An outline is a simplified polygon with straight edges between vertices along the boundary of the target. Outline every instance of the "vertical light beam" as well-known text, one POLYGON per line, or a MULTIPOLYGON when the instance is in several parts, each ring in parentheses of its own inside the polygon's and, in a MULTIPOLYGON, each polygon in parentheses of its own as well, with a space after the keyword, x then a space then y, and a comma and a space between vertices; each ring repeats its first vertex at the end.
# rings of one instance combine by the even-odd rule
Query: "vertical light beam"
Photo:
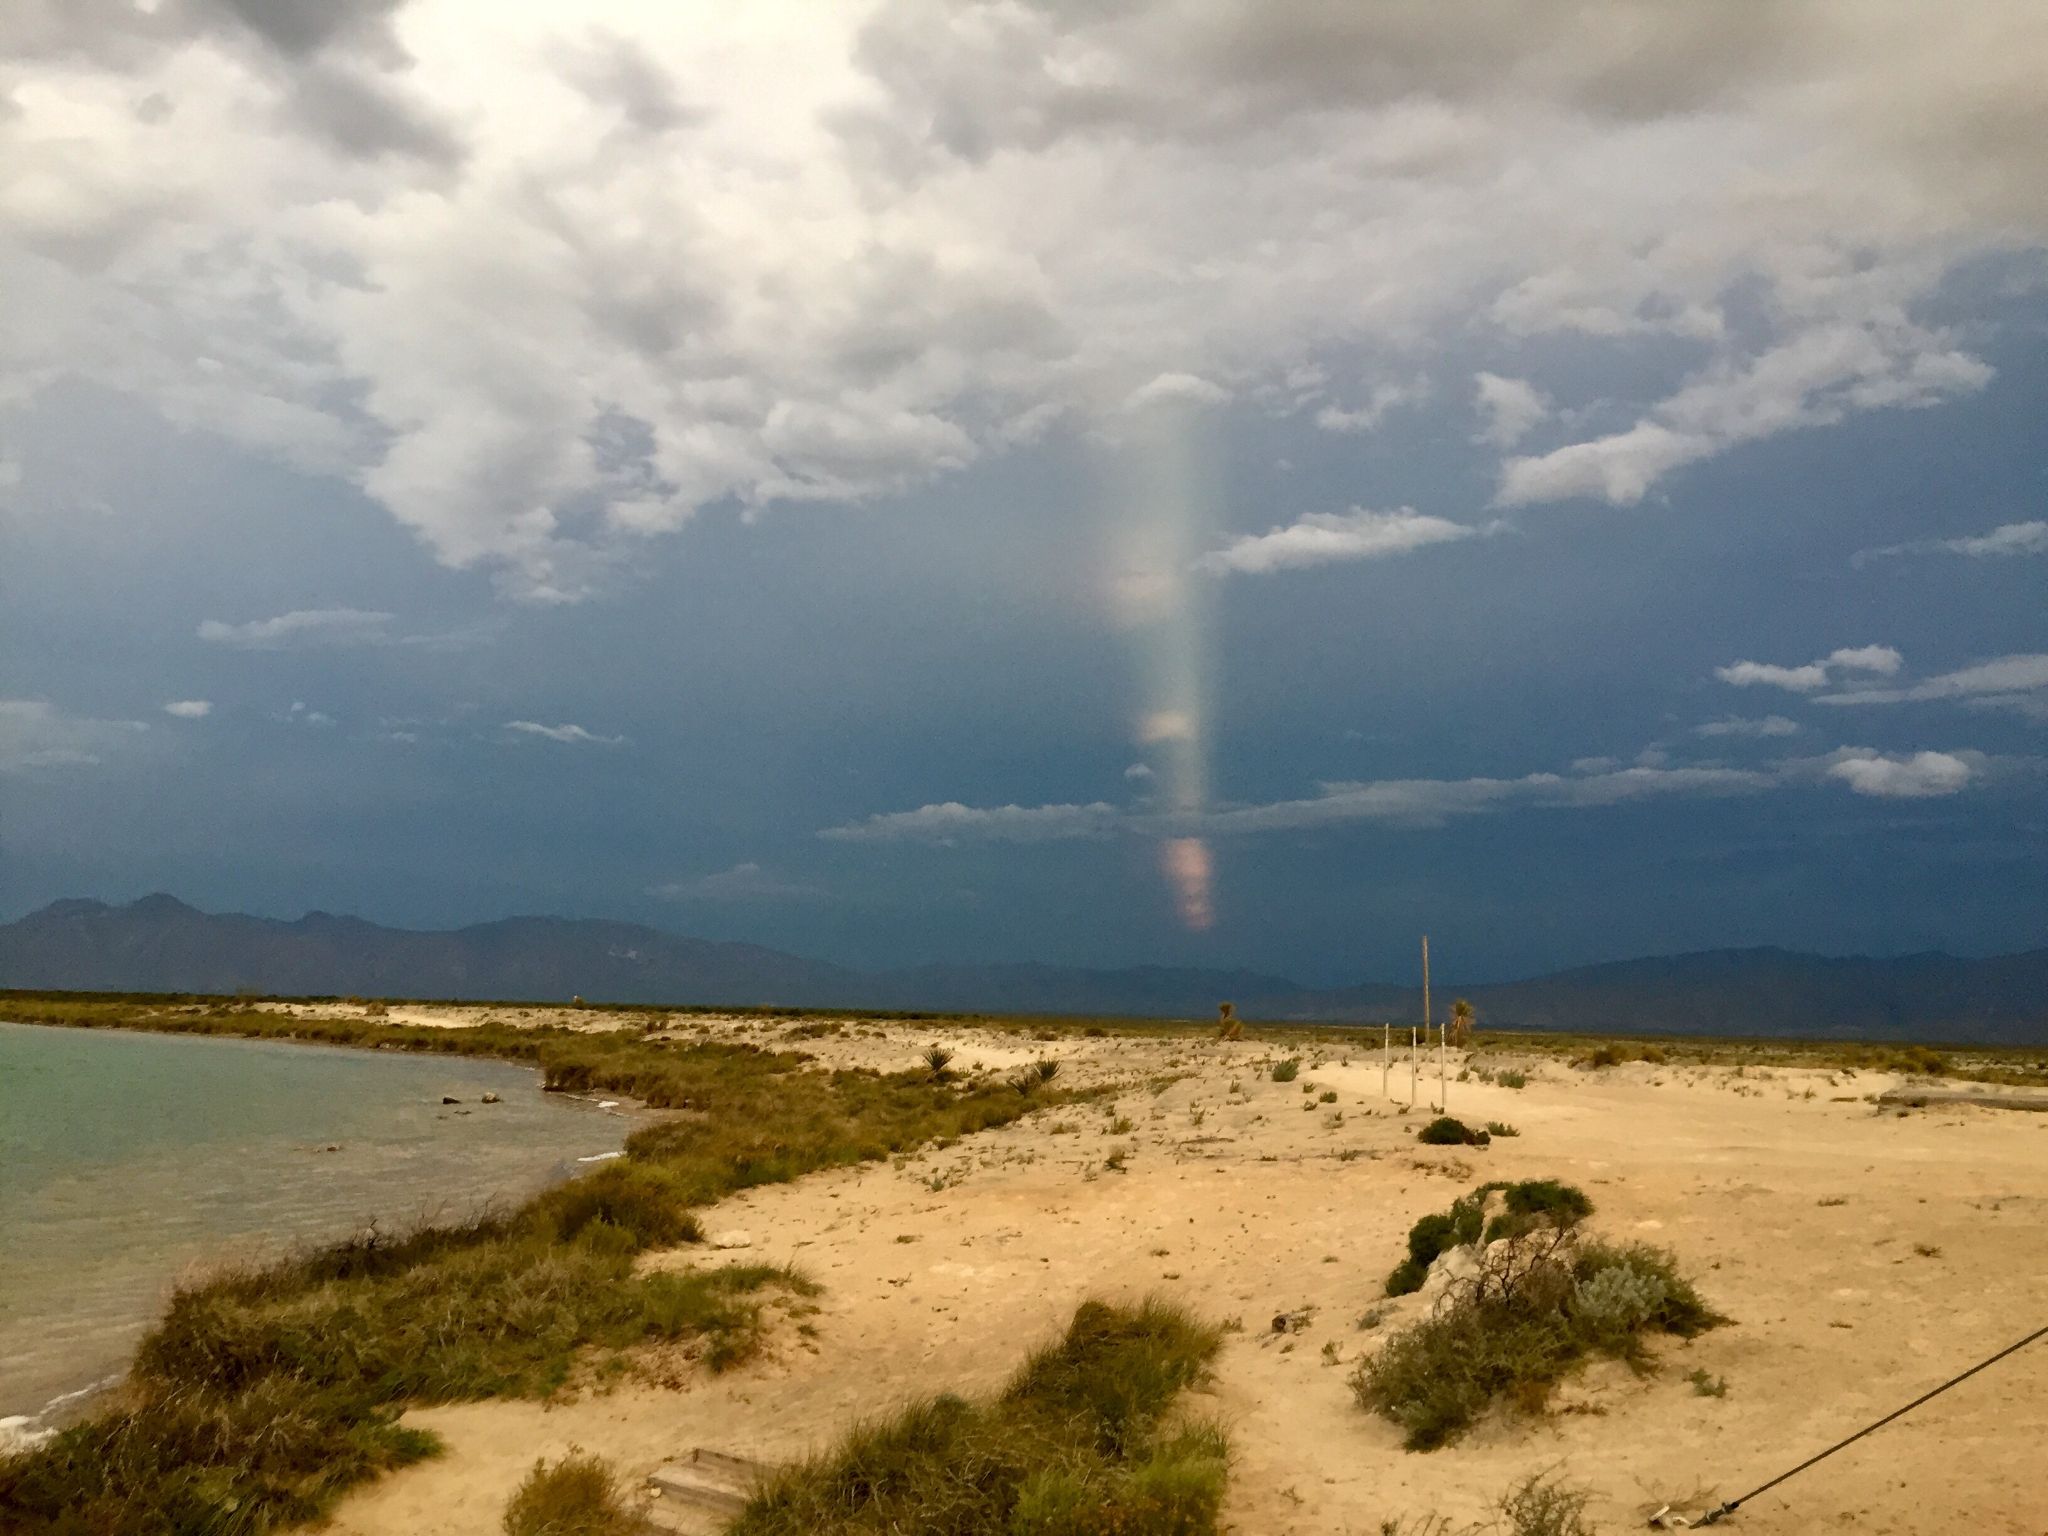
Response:
MULTIPOLYGON (((1136 744, 1156 751, 1163 807, 1176 822, 1198 822, 1209 801, 1209 630, 1205 583, 1191 573, 1192 562, 1205 550, 1217 525, 1218 481, 1209 447, 1214 423, 1204 402, 1164 397, 1129 414, 1124 464, 1128 475, 1116 528, 1114 601, 1136 647, 1140 706, 1134 729, 1136 744)), ((1204 931, 1214 923, 1214 866, 1210 851, 1197 831, 1163 841, 1159 863, 1184 925, 1204 931)))

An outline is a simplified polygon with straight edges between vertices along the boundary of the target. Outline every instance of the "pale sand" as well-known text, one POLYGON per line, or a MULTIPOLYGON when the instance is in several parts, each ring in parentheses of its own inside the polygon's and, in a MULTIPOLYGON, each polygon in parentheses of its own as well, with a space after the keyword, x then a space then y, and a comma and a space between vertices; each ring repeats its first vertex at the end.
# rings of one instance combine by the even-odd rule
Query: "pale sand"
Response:
MULTIPOLYGON (((1111 1137, 1104 1106, 1059 1109, 911 1160, 747 1192, 706 1213, 710 1230, 751 1234, 746 1250, 663 1254, 655 1262, 795 1261, 826 1286, 809 1343, 783 1323, 768 1360, 675 1390, 636 1386, 555 1405, 493 1402, 413 1413, 447 1440, 447 1456, 386 1479, 345 1502, 333 1529, 365 1536, 495 1533, 505 1497, 535 1459, 578 1445, 609 1457, 630 1481, 701 1444, 774 1462, 826 1444, 849 1424, 920 1393, 993 1388, 1088 1295, 1168 1294, 1245 1328, 1228 1339, 1204 1407, 1229 1421, 1235 1452, 1226 1517, 1239 1533, 1377 1533, 1384 1521, 1436 1513, 1469 1521, 1520 1475, 1553 1468, 1597 1491, 1593 1512, 1607 1530, 1636 1529, 1659 1503, 1736 1495, 2048 1320, 2048 1117, 1975 1109, 1879 1113, 1868 1101, 1891 1077, 1782 1071, 1766 1077, 1635 1064, 1598 1074, 1541 1064, 1524 1090, 1451 1082, 1451 1110, 1474 1123, 1504 1118, 1523 1132, 1484 1151, 1423 1149, 1383 1095, 1376 1053, 1310 1055, 1296 1084, 1269 1081, 1270 1044, 1064 1038, 1052 1044, 978 1031, 861 1023, 854 1036, 793 1043, 833 1063, 905 1066, 934 1038, 956 1046, 963 1070, 1062 1056, 1064 1086, 1115 1078, 1139 1084, 1116 1102, 1137 1128, 1111 1137), (1453 1448, 1407 1454, 1393 1426, 1358 1409, 1345 1382, 1352 1362, 1425 1304, 1380 1299, 1409 1223, 1480 1179, 1547 1176, 1578 1182, 1597 1201, 1596 1232, 1670 1246, 1735 1326, 1658 1347, 1663 1369, 1645 1380, 1603 1363, 1565 1386, 1544 1418, 1491 1418, 1453 1448), (1699 1397, 1685 1378, 1696 1366, 1729 1382, 1725 1398, 1699 1397), (1300 1336, 1271 1334, 1275 1313, 1314 1310, 1300 1336), (1174 1070, 1196 1074, 1154 1094, 1142 1079, 1174 1070), (1132 1148, 1126 1173, 1100 1166, 1117 1147, 1132 1148), (1380 1304, 1390 1316, 1373 1332, 1354 1321, 1380 1304), (1300 1084, 1340 1091, 1327 1107, 1300 1084)), ((2038 1533, 2048 1528, 2048 1340, 1743 1509, 1727 1530, 2038 1533)), ((789 1026, 730 1019, 710 1032, 771 1043, 789 1026)))

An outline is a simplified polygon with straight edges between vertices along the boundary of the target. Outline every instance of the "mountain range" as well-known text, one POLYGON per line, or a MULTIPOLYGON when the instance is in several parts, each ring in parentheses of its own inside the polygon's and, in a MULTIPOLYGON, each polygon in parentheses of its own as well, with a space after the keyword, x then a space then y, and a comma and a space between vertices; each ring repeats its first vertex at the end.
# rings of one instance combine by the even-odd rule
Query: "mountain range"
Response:
MULTIPOLYGON (((200 911, 166 894, 121 905, 86 899, 61 900, 0 928, 0 988, 550 1001, 903 1010, 1015 1014, 1211 1017, 1224 998, 1248 1018, 1345 1022, 1416 1021, 1422 1014, 1420 988, 1386 983, 1322 990, 1249 970, 1152 967, 1096 969, 1025 963, 854 969, 748 944, 702 940, 607 920, 517 917, 446 931, 407 930, 316 911, 294 921, 200 911)), ((1771 947, 1653 957, 1581 967, 1523 980, 1458 988, 1486 1024, 1507 1028, 1797 1036, 2007 1044, 2048 1044, 2048 949, 1980 959, 1929 953, 1890 958, 1827 957, 1771 947)), ((1440 1018, 1453 986, 1441 986, 1435 1011, 1440 1018)))

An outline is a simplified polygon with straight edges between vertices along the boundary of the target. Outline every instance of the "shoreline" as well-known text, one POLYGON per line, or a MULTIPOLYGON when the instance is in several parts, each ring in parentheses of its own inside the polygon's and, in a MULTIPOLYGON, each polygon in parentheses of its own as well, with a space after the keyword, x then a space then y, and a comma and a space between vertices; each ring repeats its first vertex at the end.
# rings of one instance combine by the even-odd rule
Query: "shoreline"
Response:
MULTIPOLYGON (((253 1146, 293 1156, 268 1156, 263 1183, 279 1208, 259 1213, 256 1222, 207 1239, 205 1256, 192 1256, 193 1233, 122 1236, 119 1225, 105 1229, 114 1246, 62 1257, 81 1234, 70 1215, 55 1230, 41 1226, 33 1211, 50 1208, 41 1190, 69 1188, 72 1207, 119 1165, 70 1162, 59 1153, 17 1190, 26 1239, 13 1252, 21 1307, 10 1306, 23 1327, 67 1342, 39 1345, 34 1331, 9 1340, 14 1385, 0 1402, 0 1457, 31 1449, 94 1412, 127 1378, 138 1341, 161 1324, 171 1291, 225 1267, 268 1266, 333 1243, 372 1221, 402 1230, 446 1225, 496 1207, 513 1206, 622 1157, 621 1143, 636 1125, 656 1117, 646 1106, 624 1096, 546 1091, 537 1063, 513 1057, 450 1055, 435 1066, 408 1051, 397 1074, 406 1084, 366 1127, 280 1142, 257 1129, 253 1146), (71 1261, 82 1279, 115 1271, 146 1280, 153 1299, 134 1309, 120 1303, 121 1290, 76 1289, 67 1308, 52 1269, 71 1261), (515 1106, 511 1125, 447 1126, 421 1141, 422 1128, 456 1116, 489 1115, 486 1104, 515 1106), (535 1151, 503 1144, 538 1114, 554 1127, 535 1151), (557 1121, 562 1112, 616 1120, 599 1136, 590 1121, 557 1121), (360 1215, 336 1217, 340 1203, 360 1205, 360 1215)), ((345 1044, 0 1018, 5 1031, 107 1041, 189 1041, 280 1063, 287 1083, 312 1061, 394 1060, 372 1042, 345 1044), (284 1046, 310 1047, 303 1058, 281 1056, 284 1046)), ((131 1153, 165 1176, 221 1152, 202 1141, 131 1153)), ((93 1198, 90 1218, 126 1224, 118 1207, 93 1198)), ((330 1077, 316 1067, 305 1078, 315 1094, 330 1077)))

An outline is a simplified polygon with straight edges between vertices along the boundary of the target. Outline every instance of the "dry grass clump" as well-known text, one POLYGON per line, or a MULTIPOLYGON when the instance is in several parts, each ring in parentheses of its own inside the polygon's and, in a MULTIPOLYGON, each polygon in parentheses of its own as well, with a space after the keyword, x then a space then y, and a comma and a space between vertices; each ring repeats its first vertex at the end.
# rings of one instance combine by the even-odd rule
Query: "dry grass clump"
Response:
POLYGON ((506 1536, 638 1536, 647 1526, 620 1501, 615 1475, 601 1458, 575 1450, 552 1465, 539 1459, 507 1504, 501 1525, 506 1536))
MULTIPOLYGON (((789 1271, 743 1266, 701 1273, 637 1273, 635 1255, 697 1237, 692 1209, 744 1188, 870 1160, 1013 1120, 1056 1095, 1027 1100, 1003 1085, 936 1082, 929 1074, 807 1071, 800 1056, 745 1047, 648 1041, 636 1031, 597 1035, 488 1026, 462 1030, 418 1029, 233 1010, 171 1015, 167 1026, 197 1032, 382 1045, 535 1061, 553 1090, 612 1093, 704 1113, 651 1125, 629 1137, 626 1158, 544 1193, 520 1209, 453 1226, 396 1235, 374 1232, 257 1270, 226 1275, 178 1292, 109 1411, 20 1456, 0 1460, 0 1528, 13 1536, 132 1536, 169 1531, 245 1536, 319 1518, 350 1485, 433 1452, 433 1437, 397 1425, 406 1404, 549 1394, 568 1380, 578 1354, 684 1343, 712 1370, 742 1362, 759 1346, 763 1293, 806 1284, 789 1271)), ((108 1009, 86 1016, 94 1022, 163 1022, 108 1009)))
POLYGON ((1678 1271, 1673 1255, 1648 1247, 1582 1243, 1570 1227, 1548 1226, 1488 1246, 1476 1274, 1452 1288, 1433 1315, 1392 1337, 1378 1353, 1360 1363, 1350 1382, 1359 1403, 1401 1425, 1408 1449, 1430 1450, 1455 1438, 1497 1401, 1531 1412, 1541 1408, 1553 1387, 1583 1358, 1596 1353, 1647 1365, 1646 1335, 1662 1332, 1689 1338, 1724 1321, 1678 1271))
POLYGON ((730 1536, 1056 1536, 1206 1536, 1215 1531, 1227 1468, 1227 1447, 1221 1430, 1208 1424, 1168 1424, 1175 1397, 1204 1376, 1222 1335, 1176 1306, 1150 1299, 1134 1309, 1085 1301, 1062 1339, 1034 1353, 999 1396, 975 1402, 947 1394, 914 1404, 893 1417, 857 1428, 834 1450, 773 1477, 738 1517, 730 1536))
POLYGON ((1586 1520, 1585 1511, 1591 1496, 1586 1490, 1569 1485, 1548 1474, 1536 1472, 1511 1488, 1498 1502, 1496 1527, 1508 1536, 1595 1536, 1595 1528, 1586 1520))

